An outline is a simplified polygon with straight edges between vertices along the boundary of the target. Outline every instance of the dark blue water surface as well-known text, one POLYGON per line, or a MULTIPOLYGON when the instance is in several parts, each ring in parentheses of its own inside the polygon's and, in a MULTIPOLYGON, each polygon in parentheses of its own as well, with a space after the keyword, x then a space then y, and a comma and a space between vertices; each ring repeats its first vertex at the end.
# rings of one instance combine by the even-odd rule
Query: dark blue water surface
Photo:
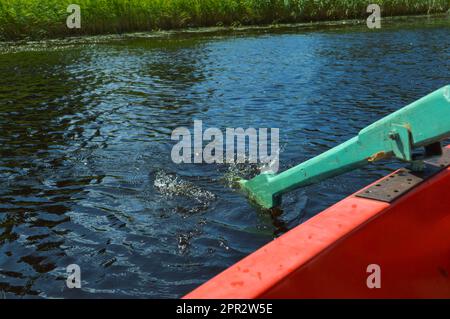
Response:
POLYGON ((383 175, 401 164, 386 162, 344 175, 294 192, 285 197, 281 211, 271 213, 255 209, 230 183, 233 178, 256 173, 254 165, 173 164, 170 157, 172 129, 181 126, 193 127, 193 120, 203 120, 204 127, 258 127, 280 128, 281 168, 285 169, 322 152, 355 135, 363 127, 450 82, 450 26, 448 17, 391 23, 376 31, 360 26, 304 28, 216 33, 186 33, 156 36, 142 35, 39 43, 20 45, 0 44, 0 298, 31 297, 179 297, 276 237, 383 175), (82 271, 82 289, 68 289, 65 282, 66 265, 79 264, 82 271))

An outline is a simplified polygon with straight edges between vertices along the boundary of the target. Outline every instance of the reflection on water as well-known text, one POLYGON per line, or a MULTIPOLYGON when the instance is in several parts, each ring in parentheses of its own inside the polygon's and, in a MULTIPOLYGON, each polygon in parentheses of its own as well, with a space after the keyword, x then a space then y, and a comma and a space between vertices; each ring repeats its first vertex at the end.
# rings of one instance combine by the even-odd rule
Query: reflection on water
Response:
POLYGON ((448 83, 450 46, 449 28, 441 23, 432 27, 412 26, 369 32, 361 27, 304 33, 300 31, 250 33, 231 36, 194 36, 157 39, 141 38, 31 50, 0 50, 0 184, 0 297, 179 297, 270 240, 309 218, 321 210, 379 177, 398 164, 381 164, 302 189, 286 196, 282 210, 267 212, 253 207, 232 187, 236 177, 256 175, 259 168, 253 165, 174 165, 170 159, 172 129, 181 126, 192 126, 193 120, 202 120, 208 127, 277 127, 281 129, 281 169, 285 169, 320 153, 352 136, 369 123, 448 83), (82 267, 82 290, 70 290, 65 287, 65 267, 74 262, 82 267))

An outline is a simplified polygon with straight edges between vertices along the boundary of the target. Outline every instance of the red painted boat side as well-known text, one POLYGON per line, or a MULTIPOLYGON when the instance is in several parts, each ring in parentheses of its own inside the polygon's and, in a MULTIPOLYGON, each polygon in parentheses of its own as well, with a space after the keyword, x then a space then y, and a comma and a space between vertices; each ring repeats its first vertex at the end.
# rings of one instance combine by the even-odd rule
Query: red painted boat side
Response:
POLYGON ((189 294, 185 298, 195 299, 210 298, 234 298, 238 299, 257 298, 450 298, 450 167, 423 183, 391 204, 378 201, 351 196, 338 203, 253 253, 189 294), (367 266, 375 263, 381 267, 381 288, 369 289, 366 282, 369 275, 367 266))

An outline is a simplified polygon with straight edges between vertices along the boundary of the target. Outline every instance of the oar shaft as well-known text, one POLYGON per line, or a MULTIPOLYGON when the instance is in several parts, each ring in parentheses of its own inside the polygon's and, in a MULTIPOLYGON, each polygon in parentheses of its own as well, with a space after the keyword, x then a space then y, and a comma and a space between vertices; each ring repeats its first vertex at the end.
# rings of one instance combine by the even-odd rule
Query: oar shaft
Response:
POLYGON ((242 188, 259 204, 266 208, 270 208, 280 203, 280 195, 300 187, 319 182, 323 180, 352 170, 393 154, 398 158, 407 161, 411 161, 413 148, 427 145, 438 142, 443 139, 450 136, 450 86, 446 86, 391 114, 360 131, 357 136, 342 144, 314 158, 309 160, 278 175, 262 174, 249 181, 241 181, 242 188))

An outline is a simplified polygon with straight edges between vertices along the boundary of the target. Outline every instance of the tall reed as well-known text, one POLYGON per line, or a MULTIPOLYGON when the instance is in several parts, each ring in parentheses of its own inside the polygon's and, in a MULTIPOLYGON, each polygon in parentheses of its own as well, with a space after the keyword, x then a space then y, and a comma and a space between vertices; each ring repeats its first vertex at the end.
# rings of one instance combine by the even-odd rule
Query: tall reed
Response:
POLYGON ((32 38, 54 37, 78 34, 102 34, 204 26, 231 25, 245 25, 298 22, 358 18, 367 17, 366 8, 368 4, 376 2, 382 7, 384 16, 435 13, 448 11, 450 7, 450 0, 291 0, 0 0, 0 39, 4 40, 32 38), (67 6, 73 3, 80 5, 82 17, 82 28, 76 31, 68 29, 65 22, 68 15, 66 11, 67 6))

